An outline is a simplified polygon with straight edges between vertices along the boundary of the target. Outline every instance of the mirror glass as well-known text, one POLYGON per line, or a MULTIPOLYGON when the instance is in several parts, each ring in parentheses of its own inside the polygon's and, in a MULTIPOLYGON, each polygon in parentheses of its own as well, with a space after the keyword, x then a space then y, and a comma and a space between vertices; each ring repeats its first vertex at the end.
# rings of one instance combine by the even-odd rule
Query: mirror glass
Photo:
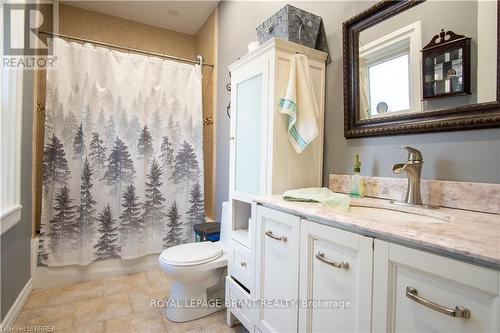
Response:
MULTIPOLYGON (((471 104, 496 101, 497 31, 497 1, 438 1, 428 0, 406 10, 364 30, 359 35, 359 119, 364 120, 379 117, 429 111, 471 104), (468 49, 462 45, 451 45, 441 48, 433 47, 429 55, 420 51, 427 49, 435 35, 439 35, 443 28, 443 33, 450 31, 458 35, 464 35, 469 44, 468 49)), ((450 40, 450 35, 444 35, 443 43, 450 40)))

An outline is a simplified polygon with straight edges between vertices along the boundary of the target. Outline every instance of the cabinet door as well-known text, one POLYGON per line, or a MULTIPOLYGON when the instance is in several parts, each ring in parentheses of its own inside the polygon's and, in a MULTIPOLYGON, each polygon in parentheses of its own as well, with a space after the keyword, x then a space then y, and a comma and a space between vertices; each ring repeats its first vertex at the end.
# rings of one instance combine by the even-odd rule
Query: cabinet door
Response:
POLYGON ((381 241, 375 241, 374 290, 373 298, 376 305, 373 309, 373 332, 499 332, 500 301, 499 294, 499 272, 440 256, 381 241))
POLYGON ((300 245, 300 309, 299 332, 369 332, 371 328, 372 261, 373 247, 373 239, 305 220, 301 220, 300 245))
POLYGON ((232 73, 231 87, 232 91, 231 96, 230 161, 230 182, 231 196, 238 199, 250 201, 252 195, 264 194, 266 179, 266 169, 267 117, 268 89, 269 85, 268 64, 265 57, 256 59, 232 73))
POLYGON ((256 298, 259 305, 256 309, 255 324, 262 333, 272 332, 297 332, 298 309, 297 308, 299 271, 299 227, 300 219, 293 215, 258 206, 257 211, 256 258, 256 298), (291 300, 296 302, 285 302, 291 300), (280 303, 272 303, 275 301, 280 303))

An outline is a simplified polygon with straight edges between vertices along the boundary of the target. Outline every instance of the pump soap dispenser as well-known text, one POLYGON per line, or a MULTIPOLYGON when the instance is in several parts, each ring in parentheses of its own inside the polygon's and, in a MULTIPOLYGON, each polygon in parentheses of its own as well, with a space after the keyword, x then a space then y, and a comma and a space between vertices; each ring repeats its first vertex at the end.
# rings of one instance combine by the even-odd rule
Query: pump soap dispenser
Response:
POLYGON ((354 173, 353 174, 350 178, 349 191, 349 195, 352 197, 362 197, 363 195, 363 181, 362 177, 360 173, 361 165, 361 163, 359 159, 359 155, 355 155, 354 169, 354 173))

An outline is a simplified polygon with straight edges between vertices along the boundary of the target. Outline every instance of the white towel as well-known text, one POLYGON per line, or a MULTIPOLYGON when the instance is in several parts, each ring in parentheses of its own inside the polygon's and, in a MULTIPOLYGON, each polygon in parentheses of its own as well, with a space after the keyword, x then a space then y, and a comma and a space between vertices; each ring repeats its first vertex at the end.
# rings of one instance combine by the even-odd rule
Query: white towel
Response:
POLYGON ((285 96, 280 99, 279 108, 282 113, 288 115, 288 135, 291 143, 297 153, 301 153, 318 135, 319 131, 317 121, 319 117, 319 109, 312 82, 310 75, 308 58, 304 55, 300 54, 294 54, 291 59, 290 64, 290 70, 287 88, 285 96))

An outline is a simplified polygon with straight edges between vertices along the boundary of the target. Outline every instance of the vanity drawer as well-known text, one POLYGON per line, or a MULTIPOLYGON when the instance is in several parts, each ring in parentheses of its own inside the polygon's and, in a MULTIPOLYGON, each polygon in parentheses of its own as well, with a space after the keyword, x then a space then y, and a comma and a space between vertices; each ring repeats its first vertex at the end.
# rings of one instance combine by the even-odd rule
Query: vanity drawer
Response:
POLYGON ((247 288, 251 290, 253 288, 252 283, 253 266, 251 253, 249 249, 234 241, 232 241, 231 250, 230 263, 228 266, 229 271, 229 275, 234 277, 236 279, 247 288))
POLYGON ((253 322, 252 318, 253 316, 253 309, 251 305, 250 299, 250 295, 229 276, 226 276, 226 306, 230 309, 232 314, 248 329, 249 329, 253 322))
POLYGON ((376 241, 375 246, 374 297, 374 303, 379 307, 374 307, 373 318, 373 332, 499 332, 499 322, 500 305, 499 290, 500 286, 499 277, 499 272, 459 261, 385 242, 376 241), (380 311, 386 309, 385 313, 380 311))

